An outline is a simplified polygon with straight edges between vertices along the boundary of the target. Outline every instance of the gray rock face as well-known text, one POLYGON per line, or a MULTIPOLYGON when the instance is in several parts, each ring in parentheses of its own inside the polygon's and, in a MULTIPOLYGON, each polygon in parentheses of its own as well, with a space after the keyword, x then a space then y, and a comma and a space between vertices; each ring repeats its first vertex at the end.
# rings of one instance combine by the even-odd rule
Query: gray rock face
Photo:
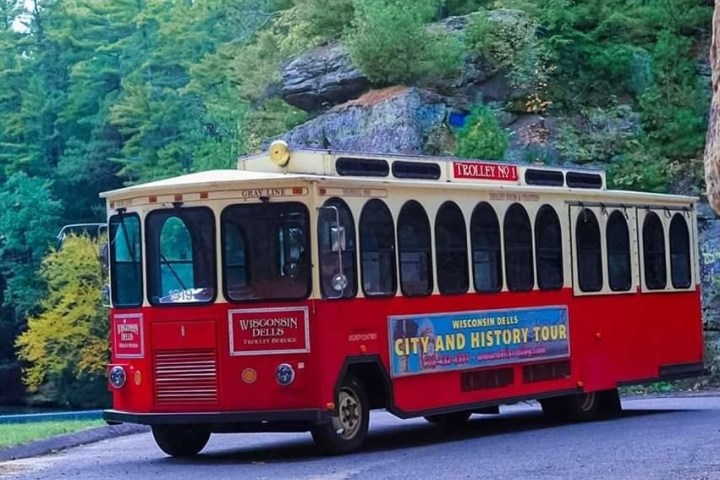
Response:
POLYGON ((347 53, 341 45, 330 45, 315 49, 296 58, 286 65, 281 72, 283 83, 281 91, 282 98, 288 103, 303 110, 312 112, 328 108, 355 98, 369 89, 369 83, 366 77, 356 68, 352 64, 347 53))
POLYGON ((703 313, 706 331, 720 332, 720 220, 707 203, 700 203, 698 209, 699 249, 703 313))
POLYGON ((387 89, 372 91, 358 99, 332 109, 328 112, 298 127, 282 136, 291 147, 384 153, 420 154, 424 152, 430 135, 444 124, 447 108, 442 97, 431 92, 416 88, 392 87, 387 89))

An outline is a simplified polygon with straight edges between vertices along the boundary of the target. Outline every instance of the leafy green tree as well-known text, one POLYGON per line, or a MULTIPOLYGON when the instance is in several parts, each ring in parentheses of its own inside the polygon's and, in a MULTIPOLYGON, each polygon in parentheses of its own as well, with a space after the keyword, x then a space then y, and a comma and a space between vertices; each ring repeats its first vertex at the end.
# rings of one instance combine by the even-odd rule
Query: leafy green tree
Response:
POLYGON ((85 237, 66 237, 61 249, 50 252, 43 260, 40 275, 48 285, 48 295, 41 298, 41 312, 28 320, 28 329, 17 338, 18 357, 25 362, 24 381, 31 392, 40 392, 45 399, 57 404, 86 406, 102 404, 107 395, 104 391, 104 378, 105 366, 109 358, 107 312, 102 306, 99 272, 98 243, 85 237))
POLYGON ((500 126, 497 119, 490 108, 484 105, 479 105, 474 108, 468 117, 464 126, 458 132, 456 138, 456 155, 460 157, 495 160, 499 160, 503 158, 509 143, 509 136, 506 130, 500 126))
POLYGON ((407 84, 439 79, 457 71, 460 64, 462 49, 458 40, 445 32, 427 27, 427 23, 435 18, 441 2, 437 0, 354 0, 355 14, 351 29, 345 40, 353 61, 374 84, 381 86, 402 83, 407 84))
POLYGON ((44 256, 52 244, 59 229, 58 219, 61 207, 60 202, 52 198, 51 186, 47 180, 29 177, 23 173, 16 173, 10 177, 0 189, 0 209, 3 213, 0 217, 0 269, 7 280, 7 289, 5 293, 5 301, 16 307, 19 315, 31 312, 44 291, 44 282, 35 274, 44 256))

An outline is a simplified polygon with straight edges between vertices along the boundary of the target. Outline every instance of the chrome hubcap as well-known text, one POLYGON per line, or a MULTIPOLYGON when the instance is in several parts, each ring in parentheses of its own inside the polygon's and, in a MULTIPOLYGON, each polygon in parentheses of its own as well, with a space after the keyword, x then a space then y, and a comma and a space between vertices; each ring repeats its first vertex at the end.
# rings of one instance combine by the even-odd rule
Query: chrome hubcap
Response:
POLYGON ((335 431, 344 439, 350 439, 356 434, 360 427, 361 421, 361 412, 360 405, 356 397, 352 393, 342 389, 339 393, 339 399, 338 416, 333 419, 335 431))

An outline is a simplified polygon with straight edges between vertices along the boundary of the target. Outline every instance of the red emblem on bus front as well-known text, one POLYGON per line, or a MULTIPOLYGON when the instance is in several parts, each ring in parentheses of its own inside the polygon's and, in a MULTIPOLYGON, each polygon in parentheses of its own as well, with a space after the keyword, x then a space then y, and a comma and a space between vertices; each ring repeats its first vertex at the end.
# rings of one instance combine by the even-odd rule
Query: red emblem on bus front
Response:
POLYGON ((141 358, 144 356, 143 335, 143 318, 141 314, 119 314, 113 316, 113 326, 112 330, 113 338, 113 348, 116 358, 141 358))
POLYGON ((518 173, 517 166, 497 163, 469 162, 453 162, 453 172, 455 178, 472 179, 482 179, 508 181, 518 181, 518 173))
POLYGON ((228 314, 230 345, 230 354, 234 356, 291 353, 305 353, 310 351, 308 313, 307 307, 297 307, 293 308, 266 308, 230 310, 228 314))

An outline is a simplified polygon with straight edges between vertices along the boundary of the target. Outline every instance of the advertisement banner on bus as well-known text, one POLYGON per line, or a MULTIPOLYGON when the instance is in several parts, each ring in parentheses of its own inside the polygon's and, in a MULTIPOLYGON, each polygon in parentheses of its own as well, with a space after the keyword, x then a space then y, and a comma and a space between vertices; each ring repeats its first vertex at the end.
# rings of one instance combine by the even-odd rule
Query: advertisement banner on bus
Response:
POLYGON ((391 372, 394 377, 483 367, 515 363, 568 357, 570 353, 568 313, 566 305, 536 308, 457 312, 425 315, 406 315, 389 317, 390 352, 391 372))

